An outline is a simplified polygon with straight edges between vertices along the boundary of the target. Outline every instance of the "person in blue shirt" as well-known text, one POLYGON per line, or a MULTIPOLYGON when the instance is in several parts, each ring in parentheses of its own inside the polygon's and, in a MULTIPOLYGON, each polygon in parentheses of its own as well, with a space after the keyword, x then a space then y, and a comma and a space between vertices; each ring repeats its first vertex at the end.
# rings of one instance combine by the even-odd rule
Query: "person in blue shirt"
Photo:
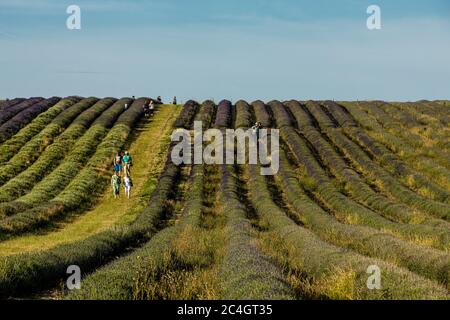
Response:
POLYGON ((123 168, 125 176, 130 174, 130 170, 132 165, 132 158, 129 152, 127 151, 126 151, 124 156, 123 157, 123 168))

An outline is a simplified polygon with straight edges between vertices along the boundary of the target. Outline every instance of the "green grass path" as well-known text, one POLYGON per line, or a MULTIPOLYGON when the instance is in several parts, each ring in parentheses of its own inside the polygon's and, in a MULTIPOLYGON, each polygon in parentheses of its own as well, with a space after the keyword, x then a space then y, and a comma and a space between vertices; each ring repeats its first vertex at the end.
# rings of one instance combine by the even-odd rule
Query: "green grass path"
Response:
POLYGON ((99 203, 91 210, 82 215, 77 216, 70 222, 61 223, 56 230, 43 234, 28 234, 0 243, 0 257, 14 254, 45 250, 55 246, 80 240, 114 226, 132 221, 135 217, 146 205, 150 195, 154 189, 159 175, 163 168, 172 131, 172 125, 182 108, 181 106, 165 105, 159 108, 152 120, 139 126, 135 131, 137 135, 131 144, 129 150, 133 157, 132 175, 134 186, 132 190, 132 198, 128 200, 124 195, 123 188, 121 188, 121 199, 115 200, 112 195, 112 191, 108 188, 99 203))

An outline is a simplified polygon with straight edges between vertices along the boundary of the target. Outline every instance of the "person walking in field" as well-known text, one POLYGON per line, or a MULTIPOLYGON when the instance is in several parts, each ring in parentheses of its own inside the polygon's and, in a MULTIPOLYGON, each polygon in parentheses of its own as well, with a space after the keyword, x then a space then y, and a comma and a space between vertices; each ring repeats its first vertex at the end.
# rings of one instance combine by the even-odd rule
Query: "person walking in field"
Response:
POLYGON ((174 96, 173 101, 172 105, 173 103, 173 105, 177 105, 177 98, 178 97, 174 96))
POLYGON ((252 130, 253 134, 255 134, 257 138, 257 142, 258 140, 259 142, 260 130, 262 126, 260 122, 256 122, 254 126, 253 125, 252 130))
POLYGON ((129 175, 130 173, 131 168, 132 164, 132 158, 129 152, 127 151, 126 151, 124 156, 123 157, 123 165, 124 175, 129 175))
POLYGON ((114 167, 114 171, 116 174, 117 175, 120 177, 121 177, 121 172, 122 174, 123 168, 122 163, 116 163, 114 167))
POLYGON ((144 116, 147 118, 149 115, 149 105, 148 107, 147 102, 144 102, 143 107, 144 116))
POLYGON ((125 194, 128 199, 130 199, 131 195, 131 188, 133 187, 133 183, 131 177, 128 175, 126 173, 123 180, 124 184, 125 194))
POLYGON ((151 100, 150 103, 149 108, 150 116, 153 116, 155 108, 153 100, 151 100))
POLYGON ((120 176, 118 176, 116 171, 115 170, 112 176, 111 181, 111 182, 114 198, 116 199, 119 197, 120 193, 120 187, 121 181, 120 176))
POLYGON ((123 169, 122 163, 123 159, 123 155, 120 150, 118 150, 114 157, 113 162, 113 168, 115 173, 120 177, 123 169))
POLYGON ((116 165, 118 163, 122 163, 122 157, 121 150, 118 150, 114 157, 113 164, 116 165))

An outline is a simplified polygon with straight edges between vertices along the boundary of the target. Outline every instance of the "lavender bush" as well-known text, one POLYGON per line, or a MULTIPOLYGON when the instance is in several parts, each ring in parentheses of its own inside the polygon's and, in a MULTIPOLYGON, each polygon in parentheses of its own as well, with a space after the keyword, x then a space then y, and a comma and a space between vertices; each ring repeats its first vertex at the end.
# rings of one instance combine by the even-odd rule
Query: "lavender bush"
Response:
POLYGON ((43 112, 44 112, 57 103, 62 99, 58 97, 52 97, 35 104, 28 108, 20 112, 0 127, 0 143, 4 142, 28 124, 36 117, 43 112))
POLYGON ((2 111, 0 114, 0 126, 2 125, 12 118, 20 112, 30 107, 35 104, 44 100, 44 98, 30 98, 7 109, 2 111))
POLYGON ((217 110, 216 118, 214 127, 217 128, 229 128, 230 125, 232 120, 232 106, 230 101, 226 100, 222 100, 219 104, 217 110))

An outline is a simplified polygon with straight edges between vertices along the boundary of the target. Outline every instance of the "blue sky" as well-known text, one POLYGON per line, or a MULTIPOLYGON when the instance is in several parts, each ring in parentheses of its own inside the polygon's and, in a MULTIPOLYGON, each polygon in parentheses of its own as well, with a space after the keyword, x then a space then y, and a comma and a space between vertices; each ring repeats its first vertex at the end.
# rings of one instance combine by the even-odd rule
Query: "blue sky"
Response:
POLYGON ((138 0, 119 1, 115 0, 0 0, 0 97, 66 95, 101 96, 161 96, 169 100, 176 94, 182 102, 191 98, 202 100, 207 98, 220 99, 321 99, 358 100, 367 99, 408 100, 450 98, 450 2, 443 0, 414 1, 396 0, 319 0, 313 1, 291 0, 154 0, 150 1, 138 0), (66 29, 66 7, 72 4, 80 5, 82 12, 82 30, 70 31, 66 29), (369 31, 366 27, 366 8, 372 4, 380 5, 382 15, 382 31, 369 31))

